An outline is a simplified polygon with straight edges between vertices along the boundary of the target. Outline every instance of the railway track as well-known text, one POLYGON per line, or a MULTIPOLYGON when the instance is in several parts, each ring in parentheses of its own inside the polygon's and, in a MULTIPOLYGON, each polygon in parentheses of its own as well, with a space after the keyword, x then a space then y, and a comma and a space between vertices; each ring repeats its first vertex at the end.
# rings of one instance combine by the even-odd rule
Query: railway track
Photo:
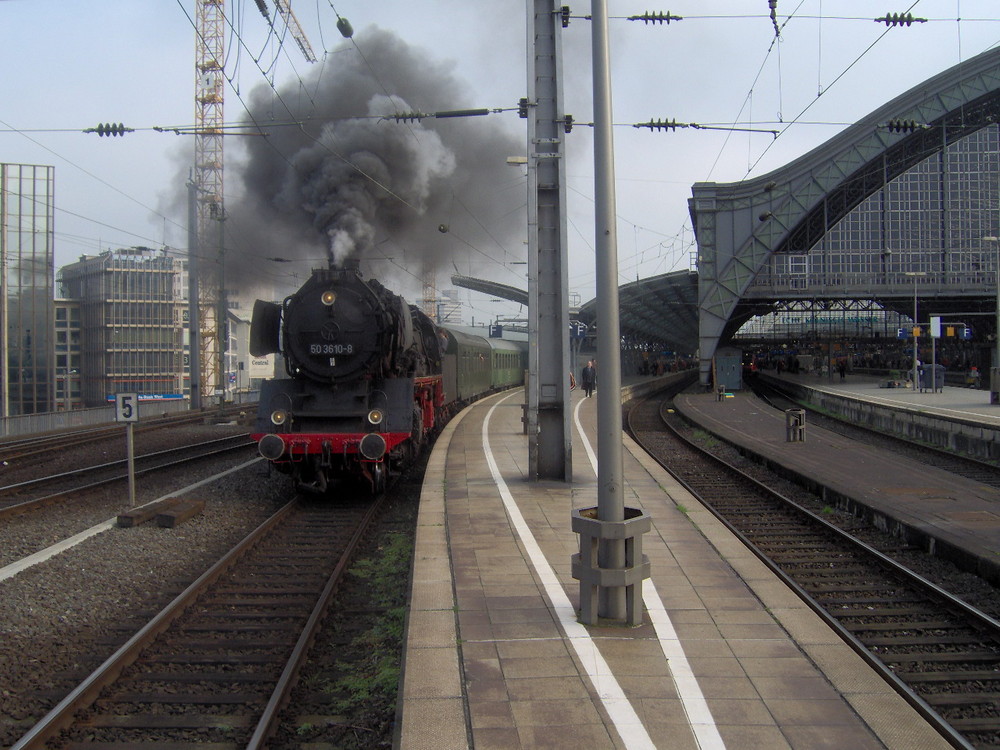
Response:
POLYGON ((330 506, 296 501, 286 506, 190 586, 75 689, 12 747, 17 749, 42 748, 172 747, 259 748, 266 744, 354 549, 381 508, 380 503, 330 506))
MULTIPOLYGON (((0 462, 12 462, 45 455, 57 451, 64 451, 72 447, 96 443, 119 436, 122 432, 122 425, 115 423, 106 424, 51 433, 36 434, 0 440, 0 462)), ((256 404, 243 404, 222 410, 189 412, 145 419, 133 428, 136 434, 185 425, 201 423, 208 417, 227 419, 236 418, 241 414, 254 411, 256 404)))
MULTIPOLYGON (((6 518, 47 505, 63 501, 83 491, 90 490, 127 479, 127 460, 118 460, 33 479, 0 487, 0 519, 6 518)), ((250 448, 254 445, 247 435, 236 435, 151 453, 136 457, 135 475, 138 476, 179 466, 194 460, 202 460, 250 448)))
POLYGON ((816 515, 732 466, 685 437, 690 430, 668 407, 648 400, 629 411, 628 426, 633 436, 776 572, 955 747, 995 747, 1000 745, 1000 623, 918 576, 816 515))

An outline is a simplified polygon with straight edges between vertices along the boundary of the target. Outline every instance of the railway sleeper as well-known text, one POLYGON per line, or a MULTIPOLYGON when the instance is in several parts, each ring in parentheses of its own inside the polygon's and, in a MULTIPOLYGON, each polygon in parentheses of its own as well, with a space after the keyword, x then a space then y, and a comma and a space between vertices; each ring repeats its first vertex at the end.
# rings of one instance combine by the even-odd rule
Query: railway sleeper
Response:
POLYGON ((988 705, 996 708, 1000 702, 1000 694, 993 692, 972 692, 966 693, 959 692, 955 693, 939 693, 922 695, 923 699, 930 704, 936 706, 962 706, 974 704, 984 705, 988 705))
POLYGON ((249 716, 224 714, 220 715, 208 714, 165 714, 139 713, 130 715, 97 715, 90 718, 86 726, 97 728, 142 729, 191 729, 214 728, 219 729, 251 727, 255 724, 254 718, 249 716))
POLYGON ((906 672, 906 681, 910 683, 965 683, 973 681, 992 682, 1000 681, 1000 672, 983 670, 971 670, 957 671, 947 670, 949 671, 915 672, 906 672))
POLYGON ((133 690, 115 694, 108 698, 103 698, 95 702, 95 706, 101 709, 110 709, 120 705, 149 703, 150 704, 222 705, 243 705, 260 701, 267 696, 262 694, 228 692, 222 693, 168 693, 161 690, 139 691, 133 690))
POLYGON ((978 652, 910 653, 903 653, 899 654, 876 652, 880 659, 887 664, 893 664, 952 663, 958 664, 973 663, 991 663, 1000 664, 1000 653, 989 651, 978 651, 978 652))
POLYGON ((933 646, 941 644, 960 644, 981 645, 981 641, 972 636, 946 636, 933 634, 925 635, 908 635, 862 638, 865 645, 871 647, 890 647, 913 646, 933 646))

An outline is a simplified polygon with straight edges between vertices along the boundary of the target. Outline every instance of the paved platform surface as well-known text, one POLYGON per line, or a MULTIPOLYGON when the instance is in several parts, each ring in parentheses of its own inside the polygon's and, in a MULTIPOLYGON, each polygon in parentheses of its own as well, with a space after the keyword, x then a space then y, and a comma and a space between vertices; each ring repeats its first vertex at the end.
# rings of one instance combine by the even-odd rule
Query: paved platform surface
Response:
POLYGON ((652 518, 652 530, 643 536, 643 550, 651 560, 652 577, 643 586, 644 624, 633 628, 610 623, 592 627, 578 623, 579 585, 570 575, 570 560, 579 543, 570 526, 571 509, 595 506, 597 495, 593 442, 596 429, 596 400, 574 395, 574 482, 526 482, 527 443, 521 429, 521 390, 485 399, 454 418, 437 441, 425 479, 421 501, 405 659, 399 746, 407 750, 467 748, 770 748, 941 748, 949 746, 706 510, 623 435, 626 505, 643 508, 652 518))
POLYGON ((907 408, 961 420, 977 422, 995 427, 1000 426, 1000 405, 990 405, 990 393, 986 390, 947 386, 936 392, 929 390, 915 392, 908 388, 884 388, 885 379, 866 376, 848 375, 842 382, 836 374, 832 380, 828 376, 783 374, 779 376, 767 371, 766 376, 801 384, 811 388, 844 394, 900 408, 907 408))
MULTIPOLYGON (((841 495, 854 500, 924 536, 975 556, 985 569, 994 567, 1000 548, 1000 490, 903 456, 875 450, 848 438, 807 423, 804 442, 786 442, 785 414, 746 392, 739 392, 719 402, 712 393, 685 394, 675 399, 675 407, 689 419, 721 437, 811 478, 841 495)), ((891 406, 937 414, 950 419, 988 423, 995 419, 1000 424, 1000 414, 990 413, 1000 407, 989 406, 989 392, 949 387, 938 393, 916 393, 907 389, 880 389, 875 382, 856 379, 842 383, 810 382, 815 376, 787 377, 801 384, 891 406)))

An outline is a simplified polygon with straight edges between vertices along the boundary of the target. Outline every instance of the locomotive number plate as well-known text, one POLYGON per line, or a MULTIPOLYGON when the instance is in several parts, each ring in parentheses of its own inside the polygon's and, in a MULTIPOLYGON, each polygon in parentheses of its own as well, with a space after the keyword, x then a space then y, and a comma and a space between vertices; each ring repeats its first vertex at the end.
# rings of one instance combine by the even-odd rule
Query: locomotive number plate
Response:
POLYGON ((353 344, 327 344, 313 343, 309 345, 309 353, 312 355, 348 355, 353 354, 353 344))

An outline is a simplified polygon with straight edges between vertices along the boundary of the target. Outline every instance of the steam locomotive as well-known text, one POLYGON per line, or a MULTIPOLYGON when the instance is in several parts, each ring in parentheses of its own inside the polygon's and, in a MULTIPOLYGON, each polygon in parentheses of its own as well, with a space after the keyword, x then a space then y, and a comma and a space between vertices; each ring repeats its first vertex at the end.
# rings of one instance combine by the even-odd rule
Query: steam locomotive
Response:
POLYGON ((361 480, 375 495, 384 492, 390 476, 399 472, 419 454, 429 439, 458 407, 492 391, 523 384, 527 358, 527 343, 488 339, 437 325, 425 314, 375 280, 364 280, 355 264, 337 269, 316 269, 302 287, 279 304, 258 300, 254 305, 249 348, 254 357, 279 352, 283 355, 287 377, 267 380, 262 384, 254 432, 260 454, 278 470, 290 475, 297 488, 324 494, 339 480, 351 477, 361 480))

